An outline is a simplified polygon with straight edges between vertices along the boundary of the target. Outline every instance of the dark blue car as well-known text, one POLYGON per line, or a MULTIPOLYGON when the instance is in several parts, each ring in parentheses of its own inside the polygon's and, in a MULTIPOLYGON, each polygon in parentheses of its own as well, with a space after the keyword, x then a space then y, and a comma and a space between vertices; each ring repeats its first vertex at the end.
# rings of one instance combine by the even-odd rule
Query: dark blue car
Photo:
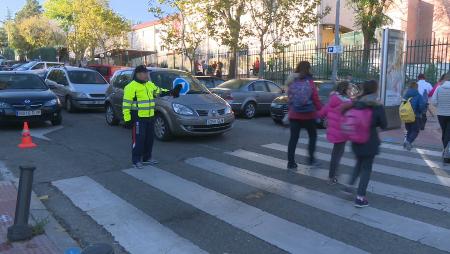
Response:
POLYGON ((0 123, 9 122, 38 121, 49 121, 54 125, 60 125, 62 122, 61 109, 61 105, 59 100, 40 77, 35 74, 27 72, 0 72, 0 123))

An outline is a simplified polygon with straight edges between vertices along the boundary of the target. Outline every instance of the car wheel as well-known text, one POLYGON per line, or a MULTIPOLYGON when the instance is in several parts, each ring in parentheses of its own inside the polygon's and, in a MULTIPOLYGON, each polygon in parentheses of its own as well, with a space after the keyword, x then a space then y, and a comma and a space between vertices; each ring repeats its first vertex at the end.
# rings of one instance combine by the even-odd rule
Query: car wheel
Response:
POLYGON ((157 139, 163 141, 167 141, 172 139, 172 134, 169 126, 165 117, 160 114, 158 114, 155 116, 154 123, 154 132, 157 139))
POLYGON ((256 113, 256 104, 253 102, 249 102, 244 106, 243 111, 243 117, 247 119, 251 119, 255 117, 256 113))
POLYGON ((106 104, 105 117, 106 121, 108 125, 113 126, 118 125, 120 121, 116 116, 114 109, 114 107, 109 103, 106 104))
POLYGON ((54 126, 58 126, 62 124, 62 116, 60 112, 58 115, 58 116, 51 120, 51 124, 54 126))
POLYGON ((66 111, 70 113, 74 113, 75 111, 74 104, 73 106, 73 101, 71 97, 66 97, 65 103, 66 111))

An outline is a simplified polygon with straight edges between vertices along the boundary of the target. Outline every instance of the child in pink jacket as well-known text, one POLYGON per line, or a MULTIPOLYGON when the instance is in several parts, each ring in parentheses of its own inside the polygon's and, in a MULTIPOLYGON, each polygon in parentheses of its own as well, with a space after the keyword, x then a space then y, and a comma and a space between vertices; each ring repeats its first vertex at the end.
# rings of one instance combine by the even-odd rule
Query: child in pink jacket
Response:
POLYGON ((343 81, 338 84, 335 91, 330 94, 329 102, 325 105, 319 113, 319 117, 327 119, 327 140, 334 144, 330 163, 329 174, 329 184, 333 185, 337 183, 336 173, 342 157, 345 151, 346 139, 345 135, 341 132, 342 114, 342 109, 341 109, 344 104, 351 103, 351 101, 348 95, 350 91, 349 89, 350 85, 347 81, 343 81))

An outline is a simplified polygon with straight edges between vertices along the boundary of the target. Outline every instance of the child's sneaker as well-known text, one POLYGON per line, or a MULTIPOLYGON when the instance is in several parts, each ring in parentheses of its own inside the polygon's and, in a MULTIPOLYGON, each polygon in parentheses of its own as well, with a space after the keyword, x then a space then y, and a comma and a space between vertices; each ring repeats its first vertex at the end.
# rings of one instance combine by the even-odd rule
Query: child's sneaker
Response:
POLYGON ((354 206, 358 208, 361 208, 369 206, 369 204, 367 198, 361 198, 357 197, 355 200, 355 202, 354 206))
POLYGON ((338 183, 338 179, 335 177, 331 177, 333 178, 329 178, 328 183, 330 185, 336 185, 338 183))

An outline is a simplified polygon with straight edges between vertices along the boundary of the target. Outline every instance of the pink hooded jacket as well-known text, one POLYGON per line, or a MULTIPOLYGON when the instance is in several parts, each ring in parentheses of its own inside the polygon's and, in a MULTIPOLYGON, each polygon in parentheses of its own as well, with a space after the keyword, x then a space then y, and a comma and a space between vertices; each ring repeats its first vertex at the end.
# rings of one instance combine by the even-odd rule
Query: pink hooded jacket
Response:
POLYGON ((341 95, 334 91, 330 96, 329 102, 325 105, 319 113, 319 117, 327 119, 327 138, 329 142, 334 143, 338 143, 345 142, 347 137, 343 134, 341 130, 342 116, 341 109, 344 104, 351 103, 350 99, 341 95))

